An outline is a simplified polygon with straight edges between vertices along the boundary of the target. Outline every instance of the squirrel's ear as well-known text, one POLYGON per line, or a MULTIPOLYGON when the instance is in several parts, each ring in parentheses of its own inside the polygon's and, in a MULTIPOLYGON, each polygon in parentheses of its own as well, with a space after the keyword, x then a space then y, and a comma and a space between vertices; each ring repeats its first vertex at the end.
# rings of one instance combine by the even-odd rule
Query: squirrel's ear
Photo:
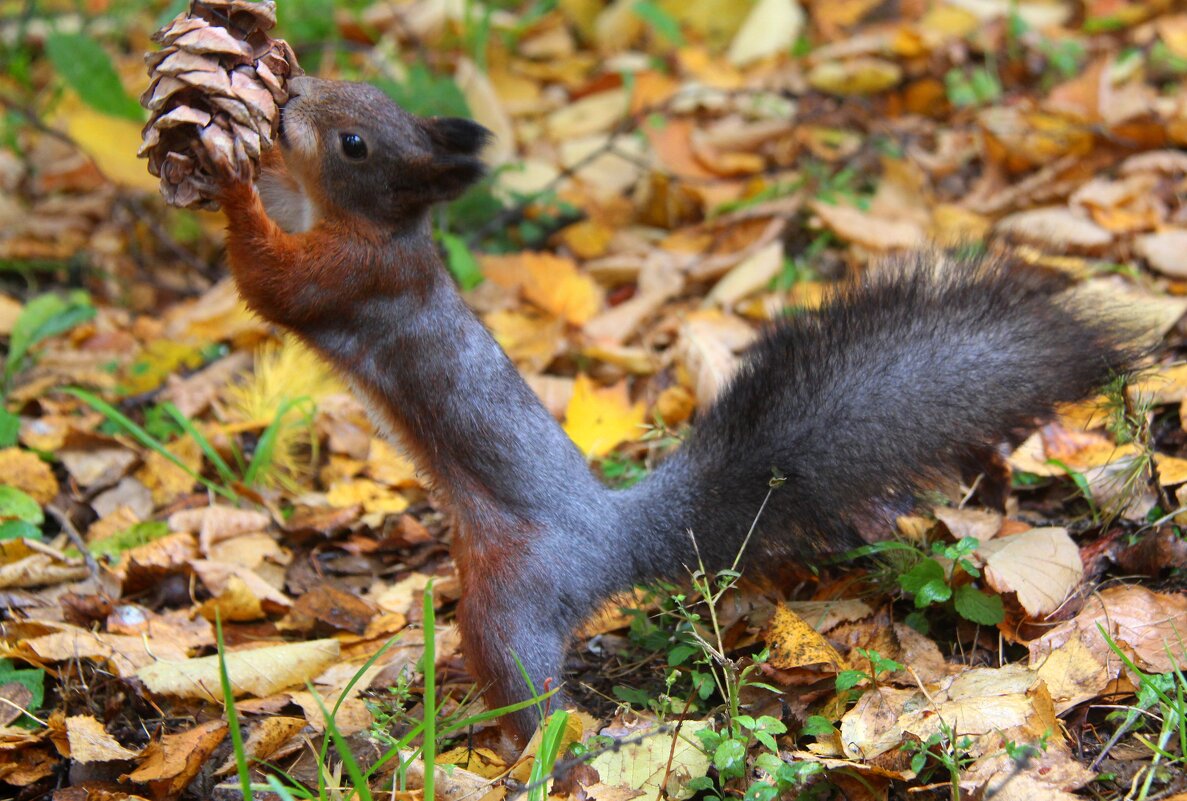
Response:
POLYGON ((486 173, 486 165, 476 156, 448 154, 436 158, 432 163, 432 174, 429 181, 433 196, 433 202, 452 200, 464 193, 469 187, 483 178, 486 173))
POLYGON ((426 127, 435 146, 441 150, 451 153, 465 155, 474 155, 484 147, 491 137, 491 132, 479 124, 469 119, 449 117, 435 117, 425 121, 426 127))
POLYGON ((490 131, 469 119, 436 117, 422 121, 434 147, 430 164, 431 175, 427 177, 427 184, 432 187, 433 202, 454 199, 485 175, 486 169, 478 154, 491 137, 490 131))

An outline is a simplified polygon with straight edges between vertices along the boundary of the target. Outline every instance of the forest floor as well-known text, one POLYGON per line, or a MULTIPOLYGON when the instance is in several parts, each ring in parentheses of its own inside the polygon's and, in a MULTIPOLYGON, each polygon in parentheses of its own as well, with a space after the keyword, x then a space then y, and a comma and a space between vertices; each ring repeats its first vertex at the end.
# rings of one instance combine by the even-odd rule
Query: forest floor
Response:
POLYGON ((468 301, 600 475, 618 487, 638 481, 679 442, 765 323, 819 304, 830 286, 904 250, 945 247, 962 256, 1011 251, 1017 262, 1065 274, 1073 291, 1158 335, 1148 371, 1062 413, 971 481, 958 475, 875 545, 775 583, 699 576, 690 587, 644 587, 587 624, 573 640, 566 683, 582 710, 554 716, 548 735, 516 754, 482 712, 452 620, 459 593, 447 510, 435 507, 412 463, 374 431, 363 408, 318 358, 244 308, 226 271, 221 214, 167 208, 137 152, 145 115, 134 99, 149 83, 142 58, 180 3, 0 0, 0 335, 7 340, 0 420, 0 795, 21 799, 242 798, 245 775, 259 798, 575 797, 580 799, 737 798, 1187 799, 1187 511, 1187 365, 1180 364, 1187 327, 1187 15, 1174 0, 714 0, 375 1, 279 0, 279 27, 309 74, 374 82, 414 113, 471 116, 494 131, 490 178, 434 215, 443 252, 468 301), (437 764, 435 787, 425 792, 425 756, 437 764))

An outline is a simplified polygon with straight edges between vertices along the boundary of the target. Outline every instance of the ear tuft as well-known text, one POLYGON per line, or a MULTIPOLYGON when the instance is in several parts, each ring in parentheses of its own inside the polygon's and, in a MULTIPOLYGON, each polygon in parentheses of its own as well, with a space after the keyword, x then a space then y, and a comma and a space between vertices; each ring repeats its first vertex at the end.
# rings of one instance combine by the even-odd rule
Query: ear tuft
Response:
POLYGON ((486 173, 485 164, 477 157, 460 155, 450 155, 436 159, 433 165, 433 174, 430 180, 435 202, 455 199, 465 192, 469 187, 483 178, 486 173))
POLYGON ((469 119, 450 117, 435 117, 424 121, 433 144, 446 152, 463 155, 474 155, 483 148, 492 137, 491 132, 481 125, 469 119))

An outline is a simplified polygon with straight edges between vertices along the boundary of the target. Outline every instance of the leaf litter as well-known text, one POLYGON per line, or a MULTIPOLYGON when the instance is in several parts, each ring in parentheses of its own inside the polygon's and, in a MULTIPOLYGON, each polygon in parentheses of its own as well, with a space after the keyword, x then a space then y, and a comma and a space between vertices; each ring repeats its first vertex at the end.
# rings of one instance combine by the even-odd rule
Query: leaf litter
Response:
MULTIPOLYGON (((610 483, 630 484, 656 463, 725 384, 761 324, 819 303, 830 283, 884 254, 927 244, 1013 246, 1024 262, 1065 273, 1088 304, 1106 304, 1162 341, 1147 370, 1121 396, 1063 413, 968 483, 953 475, 935 512, 873 534, 870 554, 771 586, 740 585, 717 599, 721 641, 710 643, 704 623, 670 623, 669 602, 640 592, 582 631, 568 685, 593 715, 571 717, 564 742, 586 742, 590 764, 553 785, 554 795, 595 798, 833 789, 862 799, 918 794, 1001 798, 1168 797, 1184 793, 1181 742, 1148 736, 1184 710, 1150 693, 1187 662, 1183 540, 1185 295, 1187 17, 1166 2, 938 2, 879 12, 875 3, 563 1, 553 4, 372 3, 321 20, 281 1, 281 32, 305 59, 322 42, 341 56, 324 73, 376 80, 422 113, 468 113, 499 134, 491 182, 440 215, 451 263, 471 302, 549 409, 610 483), (758 671, 731 696, 707 682, 714 659, 758 671)), ((165 4, 138 6, 104 28, 102 1, 70 13, 95 36, 113 69, 88 78, 46 61, 27 30, 14 34, 39 71, 0 79, 0 100, 9 111, 0 152, 0 331, 8 340, 0 431, 0 588, 6 607, 0 668, 0 781, 15 792, 66 799, 191 798, 235 792, 213 625, 220 624, 247 753, 317 787, 306 744, 326 729, 325 706, 359 758, 422 717, 423 590, 435 582, 437 671, 446 688, 443 717, 476 708, 450 616, 458 594, 446 520, 414 470, 316 359, 249 315, 222 274, 218 217, 163 208, 136 153, 141 133, 119 100, 145 90, 140 51, 165 4), (87 389, 102 407, 60 388, 87 389)), ((438 755, 438 793, 505 798, 529 765, 484 722, 438 755)), ((409 786, 424 781, 424 764, 412 761, 409 786)))

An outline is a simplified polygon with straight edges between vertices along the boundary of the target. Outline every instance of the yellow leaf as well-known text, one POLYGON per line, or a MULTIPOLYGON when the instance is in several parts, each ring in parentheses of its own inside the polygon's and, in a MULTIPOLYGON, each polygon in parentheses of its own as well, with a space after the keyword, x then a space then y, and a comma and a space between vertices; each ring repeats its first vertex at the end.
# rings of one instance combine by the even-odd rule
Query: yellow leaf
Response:
POLYGON ((525 314, 517 311, 501 310, 486 315, 485 321, 495 339, 516 364, 534 372, 541 370, 555 357, 562 343, 563 324, 554 318, 537 314, 525 314))
POLYGON ((67 133, 94 162, 107 178, 126 187, 148 191, 158 191, 158 180, 148 172, 146 161, 135 156, 142 142, 141 125, 132 121, 102 114, 85 105, 72 95, 63 103, 59 118, 67 133))
POLYGON ((610 387, 598 389, 586 375, 577 375, 573 395, 567 407, 565 430, 582 451, 589 456, 598 457, 606 455, 619 443, 636 438, 642 433, 640 427, 644 421, 645 408, 642 403, 631 404, 628 397, 625 381, 610 387))
POLYGON ((39 504, 47 504, 55 498, 59 491, 59 485, 50 466, 33 453, 13 447, 0 450, 0 484, 14 487, 29 495, 39 504))
POLYGON ((809 84, 820 91, 843 96, 876 94, 896 86, 902 78, 902 70, 896 63, 883 59, 871 57, 860 57, 845 61, 831 61, 821 63, 812 68, 807 77, 809 84))
POLYGON ((596 284, 589 276, 582 274, 572 260, 547 253, 524 252, 507 256, 489 256, 482 259, 483 274, 495 284, 508 288, 518 288, 525 298, 540 308, 574 325, 582 325, 595 315, 601 304, 601 294, 596 284))
POLYGON ((203 360, 201 348, 195 344, 159 339, 150 342, 138 358, 127 367, 120 382, 128 394, 139 394, 148 392, 157 388, 171 375, 185 368, 192 370, 200 366, 203 360))
POLYGON ((326 494, 326 501, 334 507, 343 508, 360 504, 367 513, 397 514, 404 511, 409 505, 408 500, 392 490, 369 479, 342 480, 334 484, 326 494))
POLYGON ((525 298, 544 309, 574 325, 580 325, 588 321, 599 309, 601 298, 595 282, 589 277, 579 272, 572 261, 547 254, 524 254, 528 277, 523 290, 525 298))

